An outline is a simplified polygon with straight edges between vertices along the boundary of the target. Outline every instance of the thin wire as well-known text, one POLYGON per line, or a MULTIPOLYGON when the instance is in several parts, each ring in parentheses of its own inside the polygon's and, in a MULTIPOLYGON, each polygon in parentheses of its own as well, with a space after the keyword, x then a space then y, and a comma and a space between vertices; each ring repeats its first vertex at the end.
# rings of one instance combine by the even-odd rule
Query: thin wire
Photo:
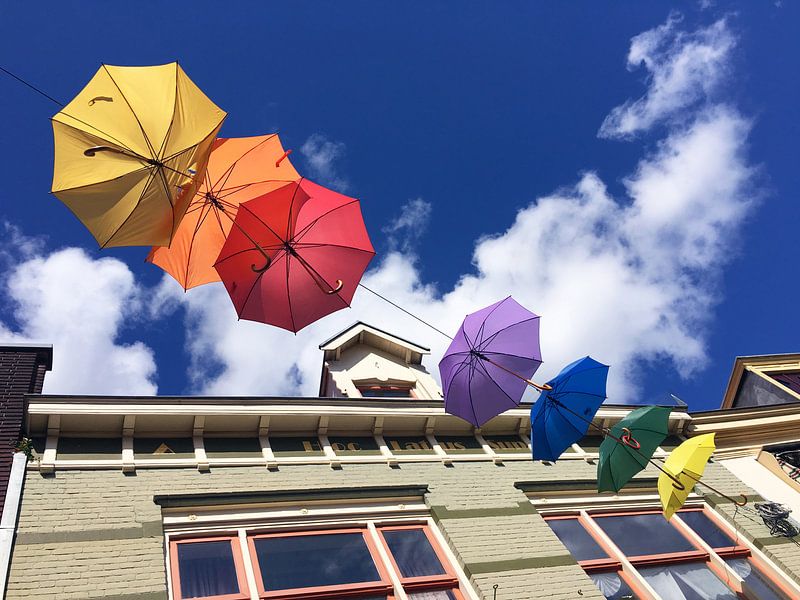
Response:
POLYGON ((358 286, 369 292, 410 316, 452 341, 454 338, 441 330, 392 301, 382 295, 359 282, 358 286))
MULTIPOLYGON (((558 406, 566 410, 576 417, 586 422, 592 427, 596 428, 605 436, 609 437, 619 444, 629 447, 670 478, 674 482, 684 485, 678 478, 667 471, 654 461, 654 457, 649 458, 639 450, 630 446, 612 433, 610 429, 596 425, 594 422, 573 411, 568 407, 558 400, 551 400, 558 406)), ((745 503, 741 504, 736 500, 707 483, 683 471, 682 474, 696 483, 707 488, 730 501, 738 506, 744 506, 747 502, 747 497, 743 494, 740 495, 745 498, 745 503)))
POLYGON ((40 89, 12 72, 1 66, 0 65, 0 70, 24 85, 28 87, 44 97, 48 99, 56 104, 61 107, 65 106, 63 103, 57 100, 40 89))

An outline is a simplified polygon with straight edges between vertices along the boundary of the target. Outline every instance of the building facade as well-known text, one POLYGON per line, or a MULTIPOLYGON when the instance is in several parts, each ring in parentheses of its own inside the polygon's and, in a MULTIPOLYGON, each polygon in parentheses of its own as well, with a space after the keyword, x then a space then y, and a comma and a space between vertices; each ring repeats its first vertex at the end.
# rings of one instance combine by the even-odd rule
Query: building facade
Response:
MULTIPOLYGON (((792 539, 772 535, 751 505, 776 493, 735 460, 745 458, 755 463, 764 446, 800 440, 796 426, 776 435, 763 411, 781 410, 776 421, 800 420, 800 404, 729 410, 694 415, 675 407, 670 418, 670 435, 655 456, 663 457, 685 437, 713 430, 720 436, 719 457, 709 464, 704 479, 729 496, 746 494, 749 505, 741 507, 698 486, 683 509, 669 523, 661 516, 656 490, 657 470, 646 470, 618 495, 595 492, 599 436, 586 436, 555 464, 530 461, 529 409, 522 407, 507 412, 478 429, 444 412, 440 389, 422 364, 427 348, 360 322, 322 344, 323 360, 319 398, 107 397, 28 395, 25 430, 32 443, 6 591, 6 598, 145 599, 209 598, 475 600, 642 598, 800 598, 800 551, 792 539)), ((597 425, 610 426, 627 414, 631 407, 604 405, 595 418, 597 425)))

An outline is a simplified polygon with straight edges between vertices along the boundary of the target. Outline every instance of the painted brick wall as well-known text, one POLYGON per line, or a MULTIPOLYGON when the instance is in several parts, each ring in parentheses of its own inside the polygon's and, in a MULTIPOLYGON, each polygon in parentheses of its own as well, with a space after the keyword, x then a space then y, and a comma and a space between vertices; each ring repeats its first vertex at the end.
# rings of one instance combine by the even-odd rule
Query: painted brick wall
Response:
MULTIPOLYGON (((494 584, 498 584, 498 600, 524 600, 536 598, 600 600, 602 595, 514 484, 519 481, 584 479, 594 477, 596 467, 581 461, 563 461, 552 467, 530 462, 507 462, 504 467, 487 463, 458 463, 449 469, 440 464, 402 464, 397 470, 381 465, 346 465, 339 471, 323 465, 282 466, 278 473, 255 467, 214 468, 209 474, 190 469, 140 469, 132 476, 109 470, 59 471, 49 477, 29 470, 21 512, 16 550, 12 561, 7 599, 28 598, 54 599, 58 598, 124 600, 139 598, 146 600, 165 599, 167 595, 160 508, 152 501, 155 495, 292 490, 384 485, 428 485, 426 500, 437 523, 461 565, 480 594, 491 600, 494 584)), ((800 574, 796 547, 787 540, 762 547, 764 551, 796 577, 800 574)), ((706 471, 709 481, 727 493, 750 492, 723 466, 711 464, 706 471)), ((735 519, 743 536, 757 540, 769 540, 768 532, 758 523, 742 518, 741 512, 735 519)), ((729 518, 734 517, 732 507, 723 503, 716 508, 729 518)))
POLYGON ((24 394, 41 393, 45 372, 51 368, 52 348, 21 345, 0 345, 0 514, 3 508, 14 449, 20 437, 25 409, 24 402, 24 394))

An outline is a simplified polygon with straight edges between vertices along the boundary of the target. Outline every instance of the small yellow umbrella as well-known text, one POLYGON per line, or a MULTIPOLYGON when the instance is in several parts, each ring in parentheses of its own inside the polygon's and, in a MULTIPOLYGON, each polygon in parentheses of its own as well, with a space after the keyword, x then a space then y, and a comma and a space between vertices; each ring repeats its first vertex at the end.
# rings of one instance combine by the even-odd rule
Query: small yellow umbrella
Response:
POLYGON ((82 91, 52 119, 55 143, 55 158, 52 191, 90 231, 101 247, 135 245, 169 245, 204 173, 211 147, 226 114, 203 94, 176 62, 164 65, 141 67, 102 66, 82 91))
POLYGON ((707 463, 715 449, 714 433, 709 433, 688 439, 674 449, 664 463, 662 472, 659 476, 658 483, 658 490, 665 518, 669 520, 674 513, 682 507, 694 486, 701 478, 707 463))

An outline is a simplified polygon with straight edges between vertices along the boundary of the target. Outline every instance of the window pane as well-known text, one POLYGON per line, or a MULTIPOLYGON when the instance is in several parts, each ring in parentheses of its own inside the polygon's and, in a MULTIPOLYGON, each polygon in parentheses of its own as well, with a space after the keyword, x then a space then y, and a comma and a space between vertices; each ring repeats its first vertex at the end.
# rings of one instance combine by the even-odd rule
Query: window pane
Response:
POLYGON ((595 521, 609 536, 626 556, 635 556, 695 550, 694 546, 684 537, 660 514, 651 514, 631 515, 606 517, 594 516, 595 521))
POLYGON ((341 533, 337 534, 309 535, 290 537, 259 538, 254 541, 258 562, 265 589, 269 591, 318 586, 337 585, 381 581, 363 536, 359 533, 341 533))
POLYGON ((685 563, 661 567, 640 568, 639 572, 660 596, 664 600, 737 600, 737 595, 727 586, 703 563, 685 563))
POLYGON ((456 600, 456 598, 451 591, 445 590, 438 590, 436 591, 428 591, 411 593, 407 594, 408 600, 456 600))
POLYGON ((608 600, 637 600, 638 598, 633 592, 626 582, 615 572, 606 573, 590 574, 590 577, 608 600))
POLYGON ((402 577, 415 577, 435 575, 441 575, 446 573, 422 529, 408 529, 404 530, 385 530, 381 532, 398 566, 402 577))
POLYGON ((781 592, 747 559, 726 559, 727 564, 740 576, 749 587, 750 591, 756 595, 754 600, 788 600, 787 596, 781 592))
POLYGON ((547 523, 576 560, 581 561, 608 557, 608 555, 590 535, 576 519, 555 519, 546 521, 547 523))
POLYGON ((411 398, 411 392, 409 388, 359 388, 362 397, 377 397, 400 398, 411 398))
POLYGON ((709 545, 713 548, 721 548, 734 546, 733 540, 727 535, 706 515, 701 511, 688 511, 679 513, 679 517, 709 545))
POLYGON ((235 565, 230 541, 222 541, 187 543, 177 545, 179 577, 182 598, 200 598, 218 595, 238 593, 239 588, 235 565))

